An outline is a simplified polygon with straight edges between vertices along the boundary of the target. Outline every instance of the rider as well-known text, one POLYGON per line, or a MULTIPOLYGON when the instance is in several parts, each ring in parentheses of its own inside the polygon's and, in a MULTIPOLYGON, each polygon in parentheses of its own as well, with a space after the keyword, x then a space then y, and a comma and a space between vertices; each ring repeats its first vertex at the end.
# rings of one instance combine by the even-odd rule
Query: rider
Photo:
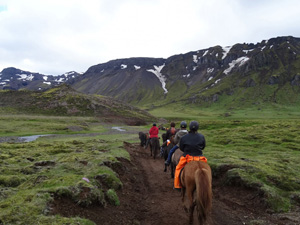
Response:
POLYGON ((156 137, 158 138, 159 129, 158 128, 156 125, 156 123, 153 123, 153 125, 149 131, 149 135, 150 135, 148 140, 147 141, 145 148, 149 147, 148 146, 149 141, 150 143, 151 138, 156 137))
POLYGON ((180 160, 177 166, 176 167, 174 181, 174 188, 180 190, 181 186, 179 177, 181 169, 189 162, 192 161, 202 161, 207 162, 207 159, 203 156, 203 152, 202 152, 206 145, 204 136, 200 133, 197 132, 197 131, 199 127, 199 123, 197 121, 193 121, 189 124, 190 132, 181 138, 179 148, 184 152, 183 156, 181 156, 180 160))
POLYGON ((182 137, 188 133, 187 128, 186 130, 187 126, 187 123, 184 121, 183 120, 180 124, 180 130, 176 133, 173 143, 174 141, 175 146, 171 149, 168 155, 168 157, 166 161, 165 160, 165 165, 169 166, 168 165, 170 164, 173 153, 179 148, 179 145, 181 137, 182 137))
POLYGON ((176 134, 176 132, 175 123, 173 122, 171 122, 170 127, 171 128, 167 130, 166 134, 166 138, 167 140, 171 138, 171 136, 176 134))

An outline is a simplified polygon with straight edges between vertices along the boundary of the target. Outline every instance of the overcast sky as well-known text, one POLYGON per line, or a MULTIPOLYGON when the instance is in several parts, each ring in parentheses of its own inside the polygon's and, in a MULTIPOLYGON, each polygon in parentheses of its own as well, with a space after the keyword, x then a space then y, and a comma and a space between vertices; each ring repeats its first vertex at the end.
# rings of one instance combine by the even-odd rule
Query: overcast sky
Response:
POLYGON ((255 43, 279 36, 289 36, 300 37, 300 0, 294 0, 156 0, 4 0, 0 0, 0 72, 6 67, 15 67, 26 71, 35 72, 51 75, 59 75, 74 70, 78 72, 85 72, 90 66, 116 59, 134 57, 158 57, 166 58, 172 55, 205 49, 216 45, 229 46, 238 43, 255 43))

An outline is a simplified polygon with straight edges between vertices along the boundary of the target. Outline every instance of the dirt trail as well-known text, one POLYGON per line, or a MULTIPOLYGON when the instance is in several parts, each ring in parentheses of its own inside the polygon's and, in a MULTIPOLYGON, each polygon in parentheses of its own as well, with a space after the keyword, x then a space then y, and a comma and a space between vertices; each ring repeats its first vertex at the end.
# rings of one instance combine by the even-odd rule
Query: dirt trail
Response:
MULTIPOLYGON (((122 163, 122 167, 115 170, 118 174, 124 186, 118 193, 120 199, 121 205, 116 207, 109 205, 105 208, 97 206, 93 206, 86 208, 80 207, 68 199, 56 199, 53 205, 53 213, 65 216, 78 216, 88 218, 96 223, 100 225, 113 224, 131 224, 154 225, 171 224, 176 225, 188 223, 188 216, 182 207, 180 192, 172 189, 173 185, 173 179, 171 179, 170 172, 163 172, 164 162, 161 158, 154 159, 150 157, 150 151, 140 147, 138 144, 133 144, 125 143, 124 145, 131 156, 131 161, 120 159, 122 163)), ((252 191, 237 187, 228 187, 220 186, 220 179, 213 178, 213 187, 214 197, 213 202, 212 219, 207 223, 210 225, 245 225, 249 224, 280 225, 300 225, 299 221, 291 220, 285 216, 272 215, 266 212, 267 210, 261 202, 261 197, 252 191)))

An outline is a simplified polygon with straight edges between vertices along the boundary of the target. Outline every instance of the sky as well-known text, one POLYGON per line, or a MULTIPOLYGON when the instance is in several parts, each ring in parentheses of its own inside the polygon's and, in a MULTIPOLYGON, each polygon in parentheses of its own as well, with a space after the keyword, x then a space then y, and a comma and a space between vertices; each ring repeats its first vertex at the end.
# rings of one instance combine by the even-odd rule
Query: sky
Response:
POLYGON ((233 45, 237 43, 255 43, 275 37, 282 36, 289 36, 300 37, 300 0, 157 0, 20 0, 0 0, 0 72, 6 67, 15 67, 25 71, 36 72, 48 75, 60 75, 70 71, 85 72, 91 66, 115 59, 135 57, 146 57, 167 58, 173 55, 205 49, 218 45, 223 47, 233 45))

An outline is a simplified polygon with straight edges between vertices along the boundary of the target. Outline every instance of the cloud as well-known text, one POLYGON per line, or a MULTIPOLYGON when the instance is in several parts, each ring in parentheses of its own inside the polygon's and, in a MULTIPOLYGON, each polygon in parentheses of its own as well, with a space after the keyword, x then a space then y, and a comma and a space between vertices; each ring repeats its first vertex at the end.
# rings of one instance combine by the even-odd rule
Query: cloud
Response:
POLYGON ((300 32, 298 28, 300 21, 299 15, 300 3, 295 0, 280 1, 254 0, 229 0, 225 1, 219 0, 142 0, 88 0, 84 1, 74 0, 25 0, 13 0, 0 2, 0 70, 6 67, 12 66, 29 71, 57 75, 73 70, 84 73, 90 66, 117 58, 138 57, 168 57, 172 55, 208 48, 217 45, 226 46, 246 42, 257 42, 274 37, 291 35, 299 37, 300 32))

